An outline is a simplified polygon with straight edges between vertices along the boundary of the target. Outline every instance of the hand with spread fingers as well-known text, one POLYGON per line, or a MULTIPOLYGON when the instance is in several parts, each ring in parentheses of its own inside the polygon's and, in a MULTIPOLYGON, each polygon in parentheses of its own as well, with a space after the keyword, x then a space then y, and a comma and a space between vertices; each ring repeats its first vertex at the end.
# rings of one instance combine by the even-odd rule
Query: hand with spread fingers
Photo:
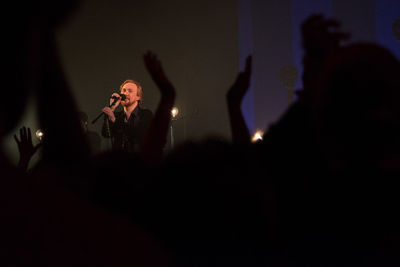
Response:
POLYGON ((31 130, 30 128, 22 127, 20 130, 20 138, 19 138, 15 135, 14 134, 14 138, 18 146, 20 157, 18 165, 18 167, 25 171, 27 171, 27 169, 29 162, 32 157, 37 151, 41 146, 42 142, 35 145, 33 145, 32 139, 31 130))

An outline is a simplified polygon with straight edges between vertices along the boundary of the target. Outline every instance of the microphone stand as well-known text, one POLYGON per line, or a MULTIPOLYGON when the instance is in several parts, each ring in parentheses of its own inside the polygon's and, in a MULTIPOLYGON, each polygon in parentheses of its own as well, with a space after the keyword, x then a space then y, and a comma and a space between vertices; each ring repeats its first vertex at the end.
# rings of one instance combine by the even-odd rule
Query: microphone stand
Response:
MULTIPOLYGON (((93 125, 102 115, 106 115, 105 113, 101 112, 92 122, 93 125)), ((117 99, 112 100, 114 101, 108 106, 111 107, 120 99, 115 98, 117 99)))

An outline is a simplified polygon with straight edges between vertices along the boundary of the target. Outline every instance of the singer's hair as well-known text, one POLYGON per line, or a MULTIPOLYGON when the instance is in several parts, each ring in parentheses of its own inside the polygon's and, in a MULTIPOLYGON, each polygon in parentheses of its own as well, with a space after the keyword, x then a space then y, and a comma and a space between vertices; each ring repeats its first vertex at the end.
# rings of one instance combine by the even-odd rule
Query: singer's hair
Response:
POLYGON ((143 100, 143 90, 139 82, 136 81, 131 79, 128 79, 126 80, 122 83, 120 87, 120 91, 122 90, 124 85, 128 83, 132 83, 136 85, 137 87, 137 96, 140 96, 140 99, 138 101, 139 106, 142 106, 143 100))

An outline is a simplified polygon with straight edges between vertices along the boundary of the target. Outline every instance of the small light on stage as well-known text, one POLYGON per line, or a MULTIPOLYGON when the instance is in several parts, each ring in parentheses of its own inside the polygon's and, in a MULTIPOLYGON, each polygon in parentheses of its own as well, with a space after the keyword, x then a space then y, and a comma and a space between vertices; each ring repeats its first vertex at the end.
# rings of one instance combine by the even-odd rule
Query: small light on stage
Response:
POLYGON ((174 119, 177 115, 178 115, 179 111, 177 107, 173 107, 171 111, 171 114, 174 119))
POLYGON ((43 131, 40 129, 39 128, 36 132, 36 137, 41 141, 44 135, 43 131))
POLYGON ((254 142, 261 141, 263 138, 264 132, 260 130, 257 130, 254 134, 252 138, 252 142, 254 142))

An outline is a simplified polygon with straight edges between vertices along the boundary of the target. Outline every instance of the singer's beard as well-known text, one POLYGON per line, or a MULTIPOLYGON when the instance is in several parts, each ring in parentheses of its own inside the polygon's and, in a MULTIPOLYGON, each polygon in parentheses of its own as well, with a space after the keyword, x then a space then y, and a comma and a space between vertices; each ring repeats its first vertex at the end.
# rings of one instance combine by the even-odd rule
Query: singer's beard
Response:
POLYGON ((129 101, 123 100, 125 101, 121 101, 121 105, 124 107, 128 108, 136 103, 134 102, 129 101))

